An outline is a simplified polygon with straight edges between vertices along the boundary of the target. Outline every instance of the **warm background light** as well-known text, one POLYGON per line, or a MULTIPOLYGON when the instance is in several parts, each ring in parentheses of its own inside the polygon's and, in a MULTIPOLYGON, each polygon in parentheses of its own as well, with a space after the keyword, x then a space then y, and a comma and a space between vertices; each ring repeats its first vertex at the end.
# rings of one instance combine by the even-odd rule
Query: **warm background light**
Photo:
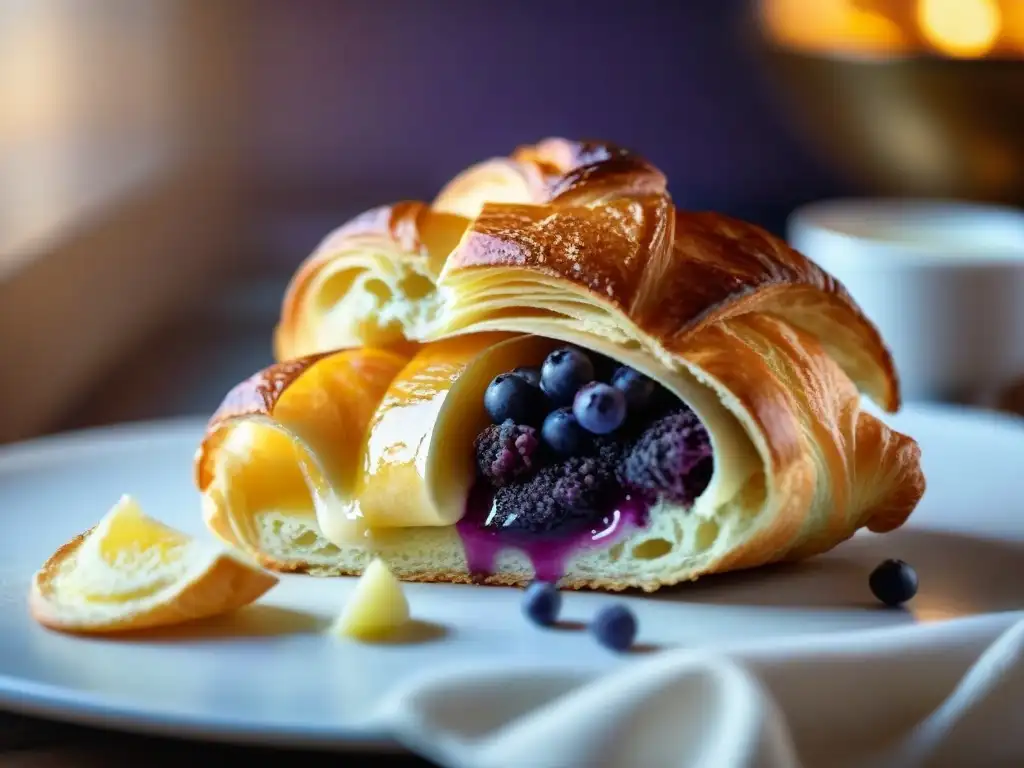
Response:
POLYGON ((925 37, 937 48, 953 56, 976 57, 988 53, 998 41, 1001 24, 1001 12, 995 0, 918 0, 918 23, 925 37))
POLYGON ((760 0, 761 19, 771 38, 785 46, 800 49, 870 55, 896 55, 923 52, 947 57, 968 58, 987 56, 1024 57, 1024 0, 760 0))
POLYGON ((896 22, 879 12, 854 0, 763 0, 761 8, 764 23, 776 40, 792 47, 818 49, 831 46, 839 50, 873 53, 886 53, 910 50, 912 42, 896 22))
POLYGON ((1008 47, 1024 53, 1024 1, 1017 0, 1014 2, 1004 3, 1001 7, 1002 18, 1003 22, 1001 40, 1008 47))

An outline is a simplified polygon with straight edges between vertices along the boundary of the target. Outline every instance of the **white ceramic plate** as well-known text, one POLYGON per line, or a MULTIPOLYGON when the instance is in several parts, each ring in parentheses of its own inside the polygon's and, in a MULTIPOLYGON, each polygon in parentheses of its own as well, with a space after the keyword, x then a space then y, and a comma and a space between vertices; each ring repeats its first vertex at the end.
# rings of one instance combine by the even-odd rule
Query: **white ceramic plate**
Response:
MULTIPOLYGON (((533 661, 604 667, 630 661, 601 649, 579 630, 540 630, 521 618, 518 590, 479 586, 408 585, 413 613, 426 624, 421 643, 368 647, 330 637, 322 631, 344 602, 354 580, 288 576, 257 605, 212 623, 129 640, 75 638, 45 631, 27 616, 25 596, 32 573, 59 544, 92 525, 123 492, 134 494, 151 514, 198 535, 205 535, 191 478, 191 457, 203 425, 195 420, 97 430, 0 449, 0 706, 18 711, 133 730, 190 735, 252 743, 352 747, 386 743, 387 735, 374 725, 374 709, 395 686, 421 670, 484 661, 499 665, 533 661)), ((564 618, 582 623, 604 602, 627 599, 640 617, 640 648, 710 644, 797 633, 834 632, 1022 608, 1024 603, 1024 423, 1003 416, 912 406, 892 422, 920 440, 930 485, 923 503, 904 529, 886 536, 862 535, 809 563, 717 577, 650 596, 567 593, 564 618), (880 609, 867 588, 867 574, 881 559, 896 556, 909 561, 918 571, 922 588, 908 611, 880 609)))

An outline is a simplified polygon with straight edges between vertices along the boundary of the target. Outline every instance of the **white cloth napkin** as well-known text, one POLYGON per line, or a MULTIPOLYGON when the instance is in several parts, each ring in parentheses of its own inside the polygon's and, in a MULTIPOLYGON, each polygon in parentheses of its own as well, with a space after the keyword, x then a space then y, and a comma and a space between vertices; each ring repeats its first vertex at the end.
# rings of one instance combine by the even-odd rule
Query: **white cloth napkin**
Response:
POLYGON ((381 713, 408 747, 451 768, 704 767, 813 768, 817 766, 1024 766, 1024 611, 899 628, 789 639, 716 650, 679 649, 653 654, 620 666, 610 673, 535 667, 515 667, 502 670, 455 667, 438 669, 395 693, 381 713))

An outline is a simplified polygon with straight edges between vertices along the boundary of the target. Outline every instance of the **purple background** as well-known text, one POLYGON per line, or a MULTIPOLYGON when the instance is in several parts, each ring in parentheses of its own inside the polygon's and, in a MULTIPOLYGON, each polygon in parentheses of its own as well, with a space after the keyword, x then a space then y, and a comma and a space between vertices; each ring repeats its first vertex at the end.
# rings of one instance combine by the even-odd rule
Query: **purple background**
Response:
POLYGON ((733 213, 780 231, 786 215, 801 202, 844 191, 843 183, 806 151, 793 131, 748 43, 750 5, 736 0, 650 0, 634 2, 471 2, 460 0, 288 0, 257 0, 247 5, 251 92, 245 136, 262 222, 252 241, 280 268, 291 269, 332 225, 367 207, 401 198, 429 198, 447 179, 468 164, 548 135, 605 138, 642 152, 667 172, 674 197, 683 206, 733 213))

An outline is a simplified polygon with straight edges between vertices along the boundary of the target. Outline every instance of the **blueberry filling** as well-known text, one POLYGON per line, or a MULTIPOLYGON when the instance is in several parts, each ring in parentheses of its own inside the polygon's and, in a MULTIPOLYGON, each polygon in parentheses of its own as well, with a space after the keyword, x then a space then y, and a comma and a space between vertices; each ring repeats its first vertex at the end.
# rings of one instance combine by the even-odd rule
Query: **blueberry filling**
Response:
POLYGON ((542 417, 545 404, 545 397, 539 387, 531 382, 523 375, 512 373, 502 373, 489 384, 484 396, 484 407, 495 425, 510 420, 516 423, 529 424, 540 423, 538 416, 542 417))
POLYGON ((538 367, 521 368, 495 377, 484 394, 485 406, 493 421, 474 441, 478 474, 472 504, 482 508, 462 525, 515 537, 571 537, 581 531, 605 528, 617 508, 643 509, 662 500, 689 507, 709 484, 713 470, 713 456, 709 434, 693 411, 657 383, 637 371, 576 347, 561 347, 550 354, 538 367))
POLYGON ((478 435, 475 442, 476 463, 479 477, 490 483, 494 488, 500 488, 518 479, 528 478, 537 469, 537 455, 539 444, 535 430, 529 426, 516 424, 510 418, 498 425, 491 425, 478 435))
POLYGON ((541 381, 541 373, 539 367, 519 367, 514 369, 511 373, 524 379, 532 385, 539 388, 541 381))
POLYGON ((541 432, 544 443, 553 454, 563 458, 572 456, 587 455, 592 449, 592 436, 579 424, 571 408, 563 407, 552 411, 545 417, 541 432))
POLYGON ((680 505, 691 506, 710 481, 713 468, 712 450, 708 433, 691 409, 679 408, 652 422, 629 447, 624 454, 620 467, 620 474, 623 485, 652 499, 660 496, 680 505))
POLYGON ((595 376, 595 367, 590 357, 581 350, 567 345, 548 354, 541 367, 540 378, 540 388, 557 407, 571 405, 576 394, 583 385, 592 381, 595 376))
POLYGON ((620 446, 609 444, 599 448, 593 456, 577 456, 551 463, 524 482, 510 483, 496 489, 491 511, 484 523, 484 527, 533 533, 549 533, 582 529, 591 523, 595 515, 602 512, 605 500, 615 495, 619 487, 616 474, 620 458, 620 446))
POLYGON ((612 375, 610 382, 612 386, 623 392, 628 411, 635 415, 642 414, 652 405, 657 387, 655 382, 634 369, 624 366, 619 366, 612 375))
POLYGON ((580 424, 588 431, 597 435, 604 435, 614 432, 624 423, 627 411, 627 403, 625 395, 621 390, 602 382, 591 382, 582 387, 575 396, 573 406, 573 413, 580 424))

